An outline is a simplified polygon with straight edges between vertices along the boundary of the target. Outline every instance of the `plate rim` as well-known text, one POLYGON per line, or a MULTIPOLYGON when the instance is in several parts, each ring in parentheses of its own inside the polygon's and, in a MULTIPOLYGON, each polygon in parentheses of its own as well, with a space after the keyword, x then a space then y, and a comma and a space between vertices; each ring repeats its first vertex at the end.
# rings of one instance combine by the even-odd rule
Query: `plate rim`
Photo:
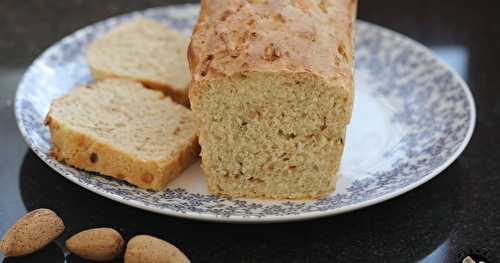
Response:
POLYGON ((154 213, 187 219, 224 223, 244 223, 251 224, 302 221, 337 215, 371 206, 391 199, 406 193, 416 188, 432 179, 449 167, 463 152, 469 143, 475 130, 476 122, 476 105, 470 88, 458 73, 432 52, 429 48, 405 35, 388 28, 363 20, 357 19, 357 23, 362 23, 379 30, 387 32, 400 38, 421 50, 425 55, 434 59, 436 64, 452 74, 453 79, 457 80, 467 99, 470 104, 469 110, 470 118, 467 132, 458 149, 451 155, 438 167, 428 174, 411 184, 390 193, 368 200, 325 211, 316 211, 290 215, 268 215, 263 217, 234 215, 226 216, 222 216, 215 214, 206 214, 194 212, 181 212, 169 209, 163 209, 146 205, 135 200, 125 199, 119 195, 101 191, 96 188, 90 187, 65 173, 58 170, 56 167, 43 157, 39 149, 33 145, 29 138, 25 126, 21 123, 20 87, 25 86, 26 74, 51 50, 55 48, 55 44, 60 43, 77 34, 106 21, 115 20, 133 15, 156 10, 169 9, 197 8, 199 4, 178 4, 176 5, 168 5, 138 10, 106 18, 87 25, 72 32, 61 39, 55 42, 48 48, 43 51, 30 65, 26 70, 21 80, 18 85, 15 96, 14 110, 17 126, 21 133, 25 142, 29 147, 39 158, 56 172, 72 182, 94 193, 117 202, 154 213))

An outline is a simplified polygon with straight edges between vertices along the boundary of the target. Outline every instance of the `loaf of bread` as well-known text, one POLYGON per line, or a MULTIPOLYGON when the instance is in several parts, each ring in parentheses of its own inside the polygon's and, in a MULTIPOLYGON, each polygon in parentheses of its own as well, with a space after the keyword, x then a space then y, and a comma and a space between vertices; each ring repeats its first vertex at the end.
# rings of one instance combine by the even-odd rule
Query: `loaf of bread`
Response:
POLYGON ((52 102, 45 124, 49 127, 52 139, 51 154, 58 160, 78 168, 117 178, 146 189, 161 190, 175 177, 194 161, 198 153, 197 135, 192 112, 183 106, 175 103, 159 91, 144 88, 141 84, 130 80, 107 79, 96 83, 79 87, 52 102))
POLYGON ((192 36, 188 51, 192 80, 189 93, 191 105, 198 127, 203 169, 207 177, 210 192, 223 195, 265 198, 318 198, 334 190, 343 150, 346 127, 350 121, 353 102, 353 80, 354 24, 357 4, 355 0, 286 0, 280 1, 248 0, 226 0, 212 1, 202 0, 200 18, 192 36))
POLYGON ((160 90, 174 99, 178 103, 188 105, 187 89, 190 80, 190 76, 186 54, 189 38, 161 23, 145 18, 140 18, 122 24, 91 43, 87 48, 86 57, 92 73, 97 80, 112 77, 126 78, 142 82, 147 87, 160 90))

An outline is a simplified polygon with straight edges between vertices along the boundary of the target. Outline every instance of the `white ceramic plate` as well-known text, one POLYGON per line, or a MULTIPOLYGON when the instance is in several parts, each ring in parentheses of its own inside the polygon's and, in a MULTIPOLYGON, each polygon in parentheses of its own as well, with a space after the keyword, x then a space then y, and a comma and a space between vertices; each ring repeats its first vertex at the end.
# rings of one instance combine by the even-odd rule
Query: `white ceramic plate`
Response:
POLYGON ((208 194, 206 184, 198 163, 193 165, 164 191, 157 193, 136 188, 126 183, 71 168, 57 161, 48 155, 50 144, 50 133, 42 124, 52 99, 67 92, 76 85, 93 81, 83 56, 85 46, 96 37, 123 21, 141 15, 152 18, 170 25, 189 35, 197 19, 199 9, 198 5, 182 5, 150 9, 112 18, 86 27, 68 36, 45 51, 29 68, 19 86, 15 106, 18 125, 28 144, 39 157, 63 176, 83 187, 108 198, 139 208, 163 214, 195 219, 230 222, 268 222, 310 219, 350 211, 378 203, 406 192, 422 184, 438 174, 455 160, 463 150, 471 137, 475 121, 475 106, 469 89, 461 78, 441 62, 425 47, 399 34, 369 23, 358 21, 357 26, 356 61, 356 91, 353 117, 348 129, 345 152, 336 191, 326 198, 310 201, 261 201, 220 197, 208 194))

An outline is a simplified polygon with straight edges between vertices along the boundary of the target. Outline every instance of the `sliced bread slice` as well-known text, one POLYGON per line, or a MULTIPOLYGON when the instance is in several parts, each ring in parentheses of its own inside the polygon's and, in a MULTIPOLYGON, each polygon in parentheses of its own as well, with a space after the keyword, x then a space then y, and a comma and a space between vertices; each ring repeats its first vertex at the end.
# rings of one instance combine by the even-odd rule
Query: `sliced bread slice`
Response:
POLYGON ((131 21, 125 22, 96 40, 87 47, 86 57, 92 73, 97 80, 112 77, 126 78, 138 81, 150 88, 157 89, 172 97, 174 101, 185 105, 189 104, 187 89, 190 79, 190 74, 187 59, 187 49, 189 38, 164 24, 145 18, 141 18, 131 21))
POLYGON ((108 79, 96 83, 76 88, 67 94, 53 101, 45 121, 50 130, 52 138, 51 154, 58 160, 78 168, 117 178, 146 189, 161 190, 195 160, 199 150, 195 125, 192 112, 183 106, 177 104, 160 92, 144 88, 140 83, 128 80, 108 79))

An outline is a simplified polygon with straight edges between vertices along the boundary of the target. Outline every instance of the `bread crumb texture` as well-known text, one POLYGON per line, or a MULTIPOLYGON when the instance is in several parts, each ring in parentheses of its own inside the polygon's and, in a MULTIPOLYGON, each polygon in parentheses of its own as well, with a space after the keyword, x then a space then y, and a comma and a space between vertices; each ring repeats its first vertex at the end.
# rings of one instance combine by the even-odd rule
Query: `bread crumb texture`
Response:
POLYGON ((180 104, 188 105, 187 92, 190 76, 186 54, 189 38, 164 24, 145 18, 139 18, 135 20, 124 22, 90 44, 87 49, 86 55, 87 61, 95 78, 99 80, 112 77, 126 78, 142 82, 147 87, 160 90, 171 97, 180 104))
POLYGON ((232 196, 275 198, 314 198, 323 196, 334 190, 344 144, 346 126, 350 121, 353 102, 353 42, 356 1, 349 0, 253 1, 202 1, 200 20, 194 31, 188 53, 193 79, 189 95, 199 130, 203 168, 208 180, 209 190, 214 193, 232 196))
POLYGON ((160 92, 144 88, 141 84, 130 80, 108 79, 92 84, 76 88, 66 95, 53 101, 46 119, 46 124, 50 130, 52 138, 51 154, 60 161, 85 170, 92 171, 117 178, 146 189, 162 190, 168 182, 181 172, 195 160, 198 150, 197 137, 192 112, 186 108, 175 103, 160 92))

